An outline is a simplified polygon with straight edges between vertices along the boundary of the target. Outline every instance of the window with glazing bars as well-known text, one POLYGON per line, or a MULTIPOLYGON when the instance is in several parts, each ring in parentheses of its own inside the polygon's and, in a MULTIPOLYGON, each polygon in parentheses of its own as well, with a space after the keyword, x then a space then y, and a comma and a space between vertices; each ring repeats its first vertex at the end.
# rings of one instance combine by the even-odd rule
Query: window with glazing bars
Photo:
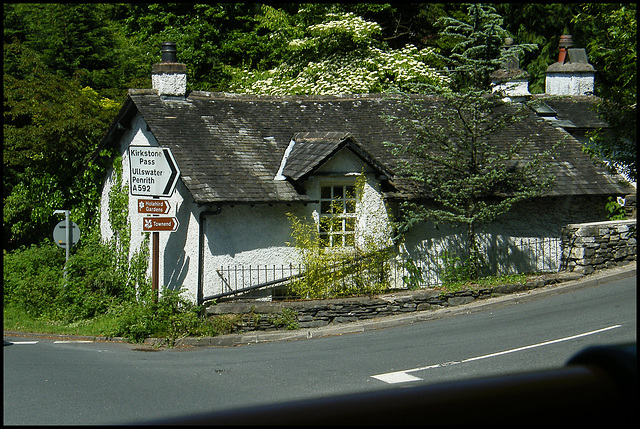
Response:
POLYGON ((319 232, 322 246, 327 247, 351 247, 355 245, 356 207, 355 185, 323 185, 321 189, 320 207, 319 232))

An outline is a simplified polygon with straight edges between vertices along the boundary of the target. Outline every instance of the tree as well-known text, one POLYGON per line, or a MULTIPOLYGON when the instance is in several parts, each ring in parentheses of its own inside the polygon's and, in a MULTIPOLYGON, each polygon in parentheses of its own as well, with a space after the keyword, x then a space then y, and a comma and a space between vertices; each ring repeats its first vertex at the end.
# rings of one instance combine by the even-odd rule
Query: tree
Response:
MULTIPOLYGON (((88 164, 88 155, 107 128, 118 107, 117 103, 103 97, 89 87, 83 87, 75 80, 69 80, 49 71, 37 53, 18 42, 5 46, 5 59, 8 55, 14 58, 16 67, 30 72, 19 78, 15 78, 6 62, 3 83, 4 112, 3 117, 3 164, 4 168, 3 193, 3 220, 5 248, 38 242, 51 234, 51 224, 54 209, 62 209, 81 203, 88 195, 72 194, 84 186, 82 177, 92 180, 92 185, 96 188, 102 180, 82 174, 88 164)), ((83 226, 90 224, 96 215, 95 211, 82 213, 81 218, 72 219, 83 226)), ((94 192, 92 202, 95 210, 97 202, 94 192)))
POLYGON ((607 160, 614 169, 635 181, 637 177, 637 112, 636 108, 637 98, 637 21, 635 4, 596 4, 585 4, 582 11, 573 18, 572 23, 582 29, 590 61, 598 72, 596 83, 596 92, 602 99, 597 108, 600 115, 610 126, 608 130, 599 130, 591 134, 592 141, 586 150, 601 159, 607 160))
POLYGON ((490 90, 491 82, 491 73, 500 68, 510 56, 521 57, 525 52, 535 50, 538 46, 531 44, 511 44, 509 50, 503 49, 505 39, 509 36, 509 32, 502 28, 502 19, 493 7, 477 4, 473 4, 468 7, 466 19, 458 19, 451 17, 442 17, 441 22, 444 27, 440 34, 441 38, 445 38, 453 45, 448 59, 444 59, 450 64, 453 78, 451 89, 455 91, 478 90, 483 91, 490 90))
MULTIPOLYGON (((243 70, 237 84, 232 87, 232 91, 274 95, 297 94, 332 94, 382 92, 395 85, 406 90, 418 83, 437 85, 447 84, 445 78, 428 65, 434 57, 433 49, 419 49, 409 44, 400 49, 392 50, 380 39, 381 29, 380 25, 349 12, 337 12, 333 9, 327 12, 321 22, 313 24, 304 21, 300 24, 290 20, 281 20, 282 26, 271 28, 273 37, 285 41, 281 34, 300 34, 298 38, 288 39, 289 53, 284 61, 274 68, 266 71, 243 70)), ((305 15, 304 9, 300 14, 305 15)))
POLYGON ((417 183, 427 201, 404 203, 400 229, 401 233, 421 221, 445 222, 465 226, 468 252, 465 264, 469 277, 476 278, 481 272, 482 259, 479 249, 477 233, 478 227, 509 211, 517 202, 541 195, 549 189, 554 179, 545 173, 545 160, 555 148, 531 155, 523 155, 524 141, 512 142, 508 145, 496 146, 496 138, 520 121, 527 111, 525 106, 519 103, 505 104, 498 93, 491 94, 487 80, 491 72, 501 65, 502 39, 506 34, 500 26, 499 17, 489 8, 472 4, 469 9, 469 22, 448 18, 443 33, 455 41, 453 59, 452 81, 458 91, 429 87, 426 99, 404 96, 409 114, 405 116, 388 117, 404 131, 414 136, 409 144, 391 145, 394 152, 400 159, 400 173, 417 183), (433 98, 439 102, 437 108, 427 101, 433 98))

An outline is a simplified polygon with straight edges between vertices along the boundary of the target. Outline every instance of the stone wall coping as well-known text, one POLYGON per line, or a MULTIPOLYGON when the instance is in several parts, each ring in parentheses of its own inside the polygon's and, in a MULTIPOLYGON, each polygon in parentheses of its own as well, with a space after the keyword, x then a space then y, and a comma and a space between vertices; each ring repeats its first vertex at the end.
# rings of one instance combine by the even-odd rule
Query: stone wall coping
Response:
POLYGON ((570 224, 564 227, 566 228, 581 228, 591 226, 617 225, 629 225, 636 224, 636 219, 629 219, 627 220, 621 220, 605 221, 586 223, 574 224, 570 224))

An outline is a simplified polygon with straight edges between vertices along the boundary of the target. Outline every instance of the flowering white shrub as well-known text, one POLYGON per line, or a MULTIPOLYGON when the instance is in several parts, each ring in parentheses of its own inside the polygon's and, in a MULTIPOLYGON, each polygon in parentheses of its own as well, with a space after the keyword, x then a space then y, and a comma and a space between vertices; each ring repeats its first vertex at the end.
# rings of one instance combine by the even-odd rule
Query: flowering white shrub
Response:
POLYGON ((432 84, 445 87, 448 83, 447 78, 428 65, 434 54, 430 49, 418 49, 412 44, 398 50, 389 49, 385 50, 376 46, 375 36, 380 34, 380 24, 367 21, 351 13, 345 14, 327 14, 331 21, 307 27, 309 37, 291 40, 288 47, 293 51, 301 51, 331 52, 317 61, 300 61, 300 54, 295 61, 281 64, 277 67, 266 72, 244 71, 235 87, 231 88, 234 92, 267 95, 312 94, 318 95, 383 92, 392 85, 406 91, 410 90, 409 86, 413 84, 432 84))

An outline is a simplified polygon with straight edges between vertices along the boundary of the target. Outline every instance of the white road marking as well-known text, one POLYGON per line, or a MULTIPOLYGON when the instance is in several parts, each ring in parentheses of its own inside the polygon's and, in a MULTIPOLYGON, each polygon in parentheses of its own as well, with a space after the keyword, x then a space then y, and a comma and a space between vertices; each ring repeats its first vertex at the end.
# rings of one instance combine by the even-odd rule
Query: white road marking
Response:
POLYGON ((10 343, 14 345, 31 345, 36 344, 39 342, 37 341, 7 341, 10 343))
POLYGON ((60 344, 79 343, 91 343, 94 341, 88 340, 57 340, 59 341, 54 341, 54 344, 60 344))
POLYGON ((608 327, 567 337, 562 338, 503 351, 456 361, 451 361, 443 363, 399 371, 380 374, 372 376, 371 377, 390 384, 400 383, 420 380, 422 379, 407 373, 413 372, 448 366, 460 364, 494 357, 552 344, 572 340, 578 338, 603 332, 623 326, 621 325, 614 325, 608 327))

